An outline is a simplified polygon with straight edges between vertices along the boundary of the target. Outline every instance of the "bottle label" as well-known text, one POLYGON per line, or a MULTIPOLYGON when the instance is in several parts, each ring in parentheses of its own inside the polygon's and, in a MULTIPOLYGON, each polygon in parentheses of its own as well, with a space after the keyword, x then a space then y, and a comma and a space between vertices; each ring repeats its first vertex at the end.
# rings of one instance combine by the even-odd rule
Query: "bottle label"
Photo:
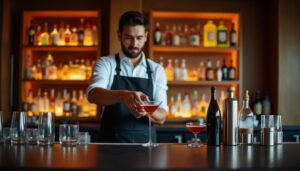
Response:
POLYGON ((229 72, 229 79, 234 80, 235 78, 235 73, 233 69, 232 68, 229 72))
POLYGON ((35 32, 35 30, 31 29, 29 31, 29 36, 34 36, 35 32))
POLYGON ((254 108, 254 112, 258 115, 262 114, 262 104, 260 103, 256 103, 258 104, 255 104, 254 108))
POLYGON ((63 107, 64 109, 64 111, 70 111, 70 103, 64 103, 63 107))
POLYGON ((221 43, 227 43, 227 32, 225 31, 219 31, 218 34, 218 42, 221 43))
POLYGON ((156 44, 160 44, 161 40, 161 32, 160 31, 156 31, 155 34, 155 40, 156 44))
POLYGON ((208 41, 214 41, 215 37, 215 33, 213 32, 208 32, 208 41))
POLYGON ((213 80, 214 76, 214 74, 213 70, 208 70, 207 73, 207 79, 209 80, 213 80))
POLYGON ((200 39, 199 35, 195 35, 197 34, 191 36, 191 40, 190 44, 194 46, 199 46, 200 45, 199 41, 200 43, 200 39))
POLYGON ((232 33, 231 36, 231 43, 236 43, 236 33, 232 33))

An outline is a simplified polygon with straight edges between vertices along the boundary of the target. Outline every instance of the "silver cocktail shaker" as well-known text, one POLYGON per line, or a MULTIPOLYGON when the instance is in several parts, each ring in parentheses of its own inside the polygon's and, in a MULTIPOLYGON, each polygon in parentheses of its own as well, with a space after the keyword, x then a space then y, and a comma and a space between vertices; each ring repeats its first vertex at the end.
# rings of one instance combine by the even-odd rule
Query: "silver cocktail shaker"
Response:
POLYGON ((234 98, 234 88, 230 87, 232 88, 228 88, 228 97, 229 98, 225 99, 223 121, 223 141, 224 145, 237 145, 238 143, 238 117, 237 119, 238 111, 238 102, 236 98, 234 98))

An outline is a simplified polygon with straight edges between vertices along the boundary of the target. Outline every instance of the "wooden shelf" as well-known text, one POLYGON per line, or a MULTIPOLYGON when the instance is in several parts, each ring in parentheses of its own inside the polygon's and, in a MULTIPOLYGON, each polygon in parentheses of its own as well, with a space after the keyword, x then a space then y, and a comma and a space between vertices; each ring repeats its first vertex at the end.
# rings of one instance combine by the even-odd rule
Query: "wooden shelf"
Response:
POLYGON ((42 84, 49 85, 47 84, 56 85, 61 85, 59 84, 64 85, 72 84, 83 85, 87 85, 89 84, 89 80, 23 80, 24 83, 40 84, 42 84))
POLYGON ((219 12, 221 13, 215 12, 200 12, 202 13, 196 12, 170 12, 160 11, 156 11, 152 13, 152 17, 155 18, 175 19, 229 19, 227 20, 237 19, 239 16, 239 14, 235 13, 231 13, 219 12))
POLYGON ((213 85, 226 86, 236 85, 240 84, 238 80, 234 81, 168 81, 168 85, 171 86, 209 86, 213 85))
POLYGON ((216 53, 231 53, 236 52, 240 49, 236 48, 230 48, 212 47, 184 47, 166 46, 153 46, 153 51, 156 52, 160 52, 177 53, 195 53, 199 52, 216 53))
POLYGON ((24 49, 28 50, 37 51, 61 51, 74 52, 74 51, 81 52, 79 51, 84 52, 88 52, 86 51, 94 52, 92 51, 97 52, 98 48, 97 46, 34 46, 24 45, 24 49))
POLYGON ((85 11, 78 11, 74 10, 70 11, 65 11, 66 10, 62 11, 27 11, 24 13, 28 16, 38 18, 54 18, 52 17, 74 18, 85 17, 85 18, 89 17, 93 18, 94 17, 98 17, 98 15, 99 15, 97 11, 89 11, 91 10, 85 11))
POLYGON ((166 119, 166 123, 184 123, 194 121, 201 121, 205 122, 203 121, 207 119, 203 117, 198 117, 192 116, 194 117, 186 118, 168 118, 166 119))

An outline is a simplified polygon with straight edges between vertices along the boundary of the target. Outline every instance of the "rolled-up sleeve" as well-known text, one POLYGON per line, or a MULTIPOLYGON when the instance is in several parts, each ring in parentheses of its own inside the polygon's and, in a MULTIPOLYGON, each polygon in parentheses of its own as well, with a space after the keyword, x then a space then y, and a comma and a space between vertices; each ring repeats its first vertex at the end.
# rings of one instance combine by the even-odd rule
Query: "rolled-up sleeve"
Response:
POLYGON ((163 67, 161 67, 160 64, 157 68, 157 71, 155 76, 154 85, 154 97, 153 95, 154 100, 162 101, 162 105, 161 103, 160 107, 161 108, 165 109, 168 113, 167 96, 167 89, 168 91, 167 81, 163 67))
POLYGON ((88 94, 92 89, 97 88, 103 88, 107 89, 109 85, 109 79, 111 72, 111 71, 107 57, 103 57, 99 59, 98 59, 94 66, 92 76, 90 80, 90 83, 86 91, 87 96, 88 94))

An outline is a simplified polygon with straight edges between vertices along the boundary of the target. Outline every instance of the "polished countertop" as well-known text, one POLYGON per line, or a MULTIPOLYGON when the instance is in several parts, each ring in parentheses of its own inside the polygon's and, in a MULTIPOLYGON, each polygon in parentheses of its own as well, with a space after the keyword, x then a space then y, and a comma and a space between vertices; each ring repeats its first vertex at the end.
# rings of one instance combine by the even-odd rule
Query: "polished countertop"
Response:
POLYGON ((217 147, 204 145, 199 148, 190 148, 185 144, 161 144, 157 147, 153 148, 142 147, 141 144, 114 144, 95 143, 84 146, 68 147, 57 144, 50 146, 26 145, 18 145, 0 144, 0 169, 35 170, 127 170, 233 170, 264 170, 268 169, 277 170, 300 170, 300 162, 299 158, 300 144, 296 143, 285 143, 282 145, 269 146, 253 145, 249 146, 245 145, 233 146, 223 146, 217 147))

